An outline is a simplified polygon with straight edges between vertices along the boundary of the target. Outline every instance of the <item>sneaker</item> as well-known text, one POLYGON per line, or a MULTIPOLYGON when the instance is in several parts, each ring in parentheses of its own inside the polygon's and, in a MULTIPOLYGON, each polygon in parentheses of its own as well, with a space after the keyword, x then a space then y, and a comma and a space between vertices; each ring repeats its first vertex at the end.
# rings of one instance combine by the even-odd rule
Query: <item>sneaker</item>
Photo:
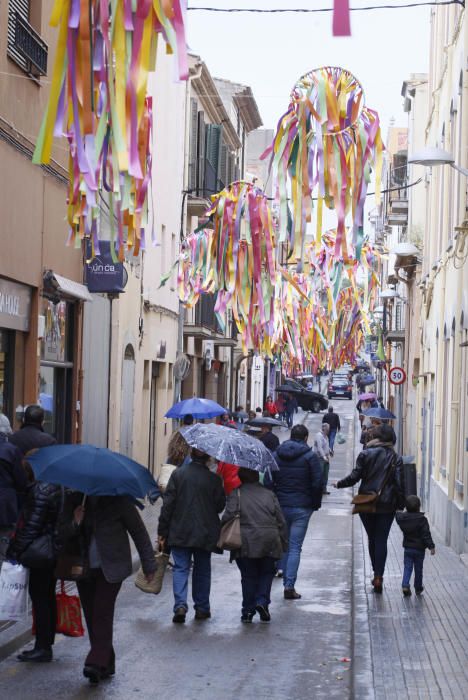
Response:
POLYGON ((241 622, 244 623, 252 623, 255 612, 251 612, 249 613, 242 613, 241 618, 241 622))
POLYGON ((293 588, 284 588, 284 599, 291 600, 296 600, 301 598, 302 596, 293 588))
POLYGON ((185 623, 186 619, 186 608, 182 607, 178 607, 175 611, 172 621, 174 622, 172 623, 185 623))
POLYGON ((420 588, 415 588, 415 592, 418 596, 419 595, 424 591, 424 587, 423 586, 420 588))
POLYGON ((261 605, 257 605, 255 610, 259 613, 260 619, 263 622, 270 622, 271 620, 271 616, 269 612, 268 606, 261 605))
POLYGON ((411 596, 411 588, 408 586, 403 586, 402 588, 402 592, 405 597, 410 596, 411 596))
POLYGON ((205 611, 196 609, 195 614, 195 619, 198 620, 206 620, 211 618, 211 612, 209 611, 205 611))

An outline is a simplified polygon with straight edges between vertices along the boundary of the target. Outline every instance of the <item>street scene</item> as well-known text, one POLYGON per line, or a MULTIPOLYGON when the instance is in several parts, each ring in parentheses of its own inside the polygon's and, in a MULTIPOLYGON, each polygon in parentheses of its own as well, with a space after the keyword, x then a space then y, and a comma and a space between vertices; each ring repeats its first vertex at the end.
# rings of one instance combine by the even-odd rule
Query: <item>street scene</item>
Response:
POLYGON ((1 697, 225 698, 465 699, 468 695, 468 245, 468 21, 464 0, 296 0, 42 0, 7 0, 0 4, 0 687, 1 697))

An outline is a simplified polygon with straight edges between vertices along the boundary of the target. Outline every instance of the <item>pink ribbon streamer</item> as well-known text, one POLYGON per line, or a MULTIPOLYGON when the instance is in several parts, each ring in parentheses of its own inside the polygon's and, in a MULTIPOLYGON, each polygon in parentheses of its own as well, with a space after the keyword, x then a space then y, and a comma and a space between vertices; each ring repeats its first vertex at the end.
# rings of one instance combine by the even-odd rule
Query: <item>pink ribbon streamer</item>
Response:
POLYGON ((333 23, 333 36, 351 36, 350 19, 349 0, 334 0, 333 23))

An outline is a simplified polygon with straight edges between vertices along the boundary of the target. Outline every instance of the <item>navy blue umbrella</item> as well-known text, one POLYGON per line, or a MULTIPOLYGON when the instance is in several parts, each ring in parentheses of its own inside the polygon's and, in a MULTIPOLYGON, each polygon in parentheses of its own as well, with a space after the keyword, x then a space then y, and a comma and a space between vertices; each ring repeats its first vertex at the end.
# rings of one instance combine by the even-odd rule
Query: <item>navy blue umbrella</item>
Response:
POLYGON ((152 502, 161 495, 158 487, 150 472, 144 467, 128 457, 104 448, 99 448, 92 445, 56 445, 39 449, 28 458, 37 480, 60 485, 79 491, 89 496, 108 496, 127 495, 136 498, 143 498, 148 496, 152 502))
POLYGON ((191 415, 196 419, 212 418, 227 413, 227 410, 213 400, 194 397, 193 398, 180 401, 173 405, 165 415, 164 417, 178 419, 182 418, 186 415, 191 415))

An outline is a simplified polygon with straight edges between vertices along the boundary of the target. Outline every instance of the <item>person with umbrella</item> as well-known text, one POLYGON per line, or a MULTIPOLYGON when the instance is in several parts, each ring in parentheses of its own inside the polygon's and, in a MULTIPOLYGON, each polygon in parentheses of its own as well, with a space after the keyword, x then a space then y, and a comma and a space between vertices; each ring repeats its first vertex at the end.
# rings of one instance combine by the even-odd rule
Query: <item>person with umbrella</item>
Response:
POLYGON ((241 548, 231 552, 231 561, 235 560, 241 574, 242 600, 241 622, 250 624, 258 611, 261 622, 270 622, 271 618, 269 608, 271 587, 275 572, 275 561, 281 558, 287 547, 287 526, 278 501, 274 494, 259 483, 259 472, 242 466, 238 470, 240 486, 229 495, 221 524, 227 523, 240 514, 241 548))
POLYGON ((286 419, 288 428, 291 428, 293 424, 293 417, 298 408, 298 403, 296 398, 292 393, 288 395, 286 400, 285 409, 286 419))
POLYGON ((275 417, 275 416, 278 412, 278 408, 271 395, 270 395, 266 397, 265 407, 265 411, 267 411, 269 416, 273 418, 275 417))
MULTIPOLYGON (((134 504, 134 499, 148 497, 153 500, 161 494, 149 470, 123 455, 90 445, 60 445, 41 448, 28 458, 39 484, 34 506, 36 510, 46 498, 41 514, 31 513, 30 524, 40 523, 43 534, 50 533, 56 542, 62 546, 57 561, 57 569, 61 569, 61 578, 68 578, 67 562, 78 561, 82 577, 77 583, 88 629, 91 647, 82 672, 93 685, 115 673, 115 656, 112 639, 115 601, 123 580, 133 572, 128 533, 135 542, 147 580, 151 580, 156 569, 152 543, 134 504), (72 489, 76 494, 64 499, 60 486, 72 489), (56 527, 59 512, 60 518, 56 527)), ((55 560, 49 568, 49 585, 46 598, 43 588, 38 599, 49 604, 49 648, 36 653, 37 658, 25 658, 20 660, 48 661, 52 658, 51 646, 55 629, 55 560)), ((24 550, 18 561, 24 563, 24 550)))
POLYGON ((132 561, 128 534, 132 538, 138 551, 143 571, 148 582, 153 579, 156 568, 153 546, 150 537, 134 503, 127 496, 89 496, 83 506, 83 494, 75 492, 67 500, 58 530, 65 543, 67 552, 78 554, 87 562, 88 574, 76 582, 86 622, 90 644, 90 649, 84 662, 83 675, 94 685, 115 674, 115 651, 113 645, 113 630, 115 603, 123 582, 132 572, 132 561))
MULTIPOLYGON (((190 569, 193 560, 192 585, 192 596, 194 604, 196 620, 205 620, 211 617, 210 600, 211 578, 211 554, 216 548, 220 530, 220 522, 219 515, 225 507, 225 495, 221 479, 209 469, 210 457, 201 447, 192 449, 190 463, 180 467, 172 473, 167 486, 161 511, 158 528, 159 543, 161 548, 169 547, 174 561, 173 574, 173 588, 174 598, 173 623, 185 623, 188 607, 187 598, 190 569)), ((183 431, 184 438, 188 432, 209 426, 195 425, 183 431)), ((240 435, 240 431, 224 428, 227 432, 240 435)))

